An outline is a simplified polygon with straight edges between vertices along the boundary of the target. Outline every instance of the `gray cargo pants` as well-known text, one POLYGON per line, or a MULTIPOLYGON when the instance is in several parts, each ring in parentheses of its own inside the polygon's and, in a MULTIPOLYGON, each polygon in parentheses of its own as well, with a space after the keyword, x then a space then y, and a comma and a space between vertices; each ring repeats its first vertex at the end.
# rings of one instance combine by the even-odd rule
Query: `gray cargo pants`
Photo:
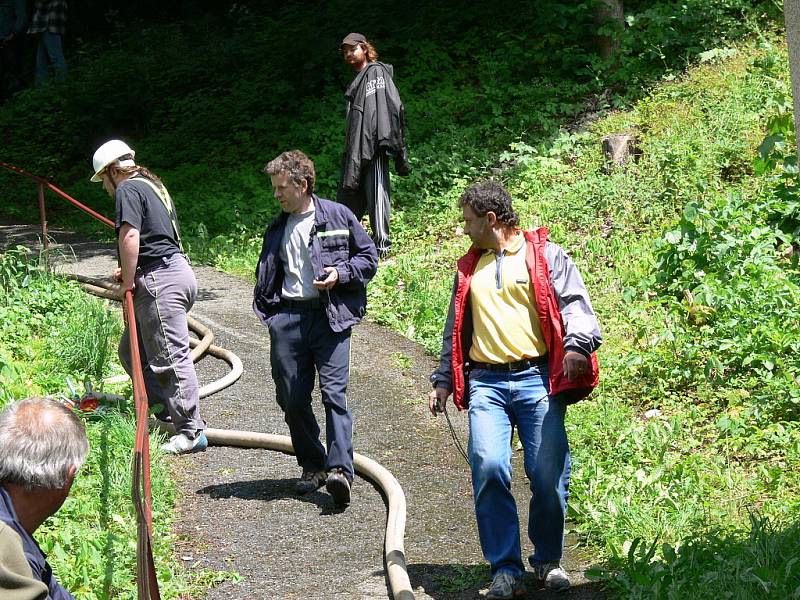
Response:
MULTIPOLYGON (((197 297, 197 283, 193 272, 184 255, 175 254, 135 272, 134 306, 141 362, 149 406, 163 405, 171 418, 177 433, 183 433, 192 440, 205 428, 205 422, 199 417, 199 384, 190 353, 187 315, 197 297)), ((129 344, 129 329, 126 325, 119 346, 119 357, 126 371, 131 375, 132 365, 129 344)))

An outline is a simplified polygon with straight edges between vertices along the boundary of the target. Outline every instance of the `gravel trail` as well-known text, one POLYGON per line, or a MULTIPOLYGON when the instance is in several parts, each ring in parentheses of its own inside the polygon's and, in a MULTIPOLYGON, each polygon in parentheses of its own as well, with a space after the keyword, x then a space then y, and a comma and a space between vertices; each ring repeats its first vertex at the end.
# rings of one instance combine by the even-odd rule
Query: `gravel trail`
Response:
MULTIPOLYGON (((213 447, 204 453, 171 459, 181 492, 175 531, 180 540, 175 553, 191 568, 222 569, 239 573, 241 582, 224 582, 208 592, 207 600, 310 599, 383 599, 389 597, 382 558, 386 505, 379 491, 367 479, 355 478, 352 504, 344 510, 337 509, 324 489, 305 497, 294 496, 293 487, 300 473, 294 457, 270 451, 213 447)), ((405 547, 409 574, 417 599, 464 600, 483 598, 487 581, 473 575, 482 562, 472 506, 469 471, 453 444, 445 419, 430 417, 424 397, 429 389, 427 377, 436 363, 417 344, 368 320, 354 329, 348 401, 354 416, 354 450, 377 461, 393 473, 404 489, 408 507, 405 547)), ((235 352, 244 362, 244 375, 235 385, 201 402, 201 413, 211 427, 246 430, 288 435, 269 374, 269 335, 251 311, 252 284, 203 265, 195 268, 200 290, 192 315, 215 332, 215 344, 235 352)), ((90 241, 80 234, 52 229, 62 270, 105 279, 115 264, 112 245, 90 241)), ((587 581, 582 572, 591 564, 584 554, 569 548, 563 564, 573 577, 573 589, 556 597, 566 599, 603 598, 599 585, 587 581)), ((22 244, 38 249, 37 227, 0 222, 0 249, 22 244)), ((514 457, 514 487, 526 532, 528 492, 520 452, 514 457)), ((209 356, 196 364, 202 386, 225 373, 228 365, 209 356)), ((462 443, 466 444, 466 416, 453 411, 450 415, 462 443)), ((527 598, 555 598, 529 578, 527 598)), ((322 425, 325 416, 317 394, 314 408, 322 425)), ((523 539, 523 553, 532 551, 528 539, 523 539)))

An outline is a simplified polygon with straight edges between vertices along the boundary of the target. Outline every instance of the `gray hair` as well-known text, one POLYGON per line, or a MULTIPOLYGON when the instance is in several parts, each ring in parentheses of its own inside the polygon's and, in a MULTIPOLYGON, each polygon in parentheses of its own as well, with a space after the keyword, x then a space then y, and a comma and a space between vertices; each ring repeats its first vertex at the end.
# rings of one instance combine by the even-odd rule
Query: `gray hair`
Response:
POLYGON ((42 398, 29 398, 9 404, 0 414, 0 483, 12 483, 23 487, 27 490, 63 488, 67 484, 70 467, 80 468, 90 448, 83 422, 68 408, 54 401, 42 398))

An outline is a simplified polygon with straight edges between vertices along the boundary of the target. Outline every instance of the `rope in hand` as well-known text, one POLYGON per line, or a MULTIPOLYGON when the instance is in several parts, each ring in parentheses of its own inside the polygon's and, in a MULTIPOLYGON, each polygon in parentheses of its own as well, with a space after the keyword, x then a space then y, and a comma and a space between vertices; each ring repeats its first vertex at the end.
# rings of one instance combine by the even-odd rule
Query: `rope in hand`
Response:
POLYGON ((470 465, 468 456, 455 430, 445 406, 442 406, 441 401, 437 398, 435 407, 437 412, 444 414, 449 427, 452 438, 456 447, 465 460, 468 465, 470 465))

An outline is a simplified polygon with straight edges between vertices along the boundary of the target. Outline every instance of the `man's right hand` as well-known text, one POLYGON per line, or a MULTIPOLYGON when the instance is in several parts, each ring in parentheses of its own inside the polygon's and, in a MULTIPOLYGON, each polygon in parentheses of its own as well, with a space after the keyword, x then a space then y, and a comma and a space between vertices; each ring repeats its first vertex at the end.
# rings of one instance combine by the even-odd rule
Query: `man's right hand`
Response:
POLYGON ((432 414, 435 416, 440 413, 445 411, 446 403, 450 393, 446 388, 436 387, 428 394, 429 408, 432 414))

